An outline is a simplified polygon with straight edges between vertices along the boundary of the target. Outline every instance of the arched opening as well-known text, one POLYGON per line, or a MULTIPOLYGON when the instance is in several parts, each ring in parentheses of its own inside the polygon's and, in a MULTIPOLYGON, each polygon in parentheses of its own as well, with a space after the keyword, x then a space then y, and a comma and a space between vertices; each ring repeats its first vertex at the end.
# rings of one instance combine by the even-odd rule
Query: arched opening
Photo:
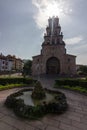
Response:
POLYGON ((59 74, 60 70, 60 64, 59 60, 55 57, 52 57, 48 59, 46 65, 46 73, 49 74, 59 74))

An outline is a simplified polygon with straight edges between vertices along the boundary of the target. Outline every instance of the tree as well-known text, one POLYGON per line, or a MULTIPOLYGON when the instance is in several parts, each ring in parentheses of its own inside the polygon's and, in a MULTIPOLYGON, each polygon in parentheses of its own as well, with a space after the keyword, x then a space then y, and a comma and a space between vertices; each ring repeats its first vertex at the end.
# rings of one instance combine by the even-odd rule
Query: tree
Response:
POLYGON ((78 69, 78 72, 80 72, 80 74, 86 74, 87 76, 87 66, 83 65, 79 67, 81 68, 78 69))
POLYGON ((31 75, 32 71, 31 69, 32 65, 32 61, 31 60, 27 60, 29 61, 25 62, 23 69, 23 74, 24 76, 29 75, 31 75))

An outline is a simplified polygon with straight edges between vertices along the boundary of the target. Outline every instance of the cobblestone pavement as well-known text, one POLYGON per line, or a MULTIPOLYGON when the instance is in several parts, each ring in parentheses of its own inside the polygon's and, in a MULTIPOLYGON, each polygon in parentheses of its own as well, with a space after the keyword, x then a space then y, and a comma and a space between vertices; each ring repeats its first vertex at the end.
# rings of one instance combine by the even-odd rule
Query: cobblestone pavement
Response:
MULTIPOLYGON (((87 130, 87 96, 82 95, 77 93, 66 90, 59 90, 66 94, 68 104, 69 106, 68 111, 61 115, 50 115, 46 116, 43 118, 39 120, 35 121, 24 120, 19 118, 14 115, 13 111, 12 111, 8 109, 4 106, 4 102, 7 96, 12 93, 18 90, 16 87, 15 89, 13 89, 2 91, 0 93, 0 130, 33 130, 87 130)), ((50 78, 46 79, 42 78, 40 80, 44 87, 52 88, 51 87, 53 86, 54 80, 50 78)))

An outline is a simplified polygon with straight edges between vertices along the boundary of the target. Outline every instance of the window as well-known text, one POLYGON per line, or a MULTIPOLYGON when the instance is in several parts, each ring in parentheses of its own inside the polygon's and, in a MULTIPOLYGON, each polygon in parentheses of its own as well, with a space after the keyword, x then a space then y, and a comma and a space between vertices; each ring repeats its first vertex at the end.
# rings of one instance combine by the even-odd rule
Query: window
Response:
POLYGON ((70 58, 68 58, 68 62, 70 62, 70 58))
POLYGON ((39 59, 37 59, 37 62, 39 62, 39 59))
POLYGON ((8 62, 6 62, 6 67, 8 64, 8 62))
POLYGON ((70 66, 68 66, 68 70, 70 71, 70 66))
POLYGON ((4 68, 7 69, 7 67, 4 68))

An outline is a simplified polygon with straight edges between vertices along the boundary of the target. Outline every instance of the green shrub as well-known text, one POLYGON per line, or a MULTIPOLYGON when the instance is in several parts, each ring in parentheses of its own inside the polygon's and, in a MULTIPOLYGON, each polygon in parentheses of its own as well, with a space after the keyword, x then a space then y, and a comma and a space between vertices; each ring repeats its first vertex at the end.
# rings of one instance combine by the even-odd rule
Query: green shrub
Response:
POLYGON ((34 89, 31 96, 32 96, 33 99, 39 99, 40 100, 46 97, 45 91, 44 90, 40 82, 36 82, 35 87, 34 85, 34 89))
MULTIPOLYGON (((19 91, 20 92, 14 93, 8 96, 5 102, 5 104, 8 108, 12 108, 16 107, 16 104, 18 100, 20 101, 20 99, 16 100, 18 99, 14 98, 23 94, 23 93, 19 91)), ((22 100, 21 99, 21 101, 22 101, 22 100)))
POLYGON ((87 89, 87 80, 83 80, 79 81, 79 86, 80 86, 87 89))
POLYGON ((62 86, 57 86, 57 88, 61 88, 64 89, 62 88, 66 89, 78 92, 85 94, 87 94, 87 89, 79 86, 71 86, 73 87, 69 86, 64 86, 60 87, 62 86))
POLYGON ((79 86, 87 89, 87 80, 81 79, 57 79, 59 80, 55 80, 55 85, 58 86, 64 86, 69 85, 67 86, 74 87, 72 86, 76 87, 79 86))
POLYGON ((31 78, 0 78, 0 85, 13 84, 21 84, 19 83, 28 84, 32 84, 33 82, 37 82, 31 78))
POLYGON ((4 90, 13 88, 18 87, 27 86, 24 84, 9 84, 5 85, 0 85, 0 90, 4 90))

